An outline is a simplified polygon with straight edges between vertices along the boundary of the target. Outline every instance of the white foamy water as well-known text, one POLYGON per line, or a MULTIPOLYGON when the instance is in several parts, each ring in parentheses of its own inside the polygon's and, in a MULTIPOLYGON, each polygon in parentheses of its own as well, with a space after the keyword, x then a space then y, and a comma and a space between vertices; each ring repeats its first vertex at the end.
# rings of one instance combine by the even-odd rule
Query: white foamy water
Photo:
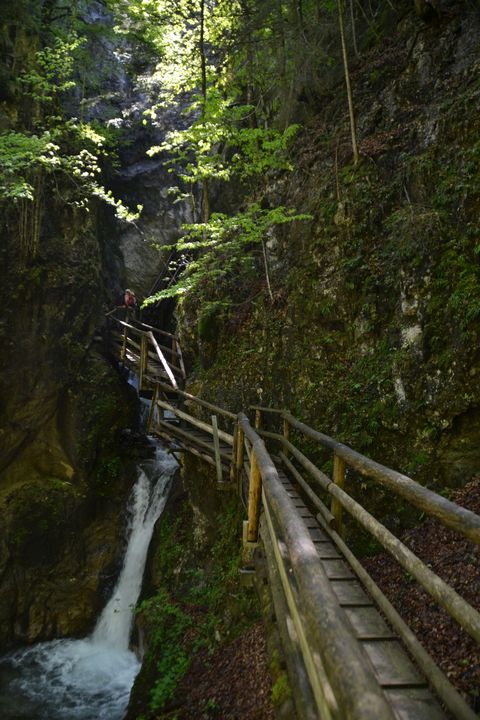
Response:
POLYGON ((121 720, 126 710, 131 689, 140 664, 134 653, 128 649, 133 620, 133 609, 140 593, 148 548, 156 521, 163 510, 173 475, 177 466, 177 461, 162 448, 157 448, 155 458, 142 464, 131 498, 128 543, 122 570, 111 598, 106 605, 91 636, 82 640, 56 640, 21 649, 0 659, 0 717, 4 720, 121 720))

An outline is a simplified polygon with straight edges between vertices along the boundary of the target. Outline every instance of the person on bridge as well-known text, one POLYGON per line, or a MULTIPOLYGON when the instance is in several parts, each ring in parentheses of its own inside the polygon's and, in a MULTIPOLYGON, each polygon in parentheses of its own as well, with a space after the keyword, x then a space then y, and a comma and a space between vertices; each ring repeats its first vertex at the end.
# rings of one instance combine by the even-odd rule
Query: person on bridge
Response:
POLYGON ((124 293, 124 304, 120 307, 125 307, 126 311, 125 320, 129 320, 133 318, 135 314, 137 307, 137 302, 135 294, 132 290, 126 289, 124 293))

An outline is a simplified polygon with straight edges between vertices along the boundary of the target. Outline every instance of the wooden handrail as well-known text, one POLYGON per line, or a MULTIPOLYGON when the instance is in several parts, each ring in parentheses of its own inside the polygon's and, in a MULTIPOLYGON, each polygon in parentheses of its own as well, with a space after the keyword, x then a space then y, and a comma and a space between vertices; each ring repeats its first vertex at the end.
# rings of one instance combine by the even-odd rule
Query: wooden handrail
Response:
POLYGON ((401 638, 421 670, 446 706, 457 720, 478 720, 478 717, 452 685, 446 676, 439 668, 411 630, 360 562, 353 554, 340 536, 332 529, 331 525, 322 518, 318 518, 322 529, 330 536, 344 556, 370 595, 377 604, 395 630, 401 638))
POLYGON ((245 415, 241 413, 237 419, 246 437, 250 440, 256 463, 262 478, 263 487, 269 510, 281 528, 302 603, 301 614, 301 627, 297 627, 308 639, 307 644, 311 650, 311 663, 307 663, 307 669, 319 710, 319 717, 325 717, 325 697, 315 660, 316 656, 320 658, 338 702, 341 698, 342 717, 351 720, 370 720, 374 717, 379 720, 393 720, 394 716, 355 639, 349 630, 348 621, 318 560, 317 551, 303 522, 279 479, 277 470, 265 447, 263 441, 253 429, 245 415))
POLYGON ((480 545, 480 517, 471 511, 464 508, 441 496, 404 475, 362 455, 348 446, 311 428, 295 418, 288 411, 283 411, 283 418, 287 420, 291 427, 301 432, 306 436, 319 442, 322 446, 333 450, 335 454, 344 460, 346 464, 365 476, 369 477, 392 490, 429 515, 436 518, 441 524, 455 530, 474 542, 480 545))
MULTIPOLYGON (((175 340, 175 335, 166 331, 160 329, 153 326, 151 326, 140 321, 135 320, 136 325, 132 325, 132 324, 118 318, 110 316, 109 317, 110 320, 125 327, 129 328, 133 330, 138 334, 147 334, 151 331, 155 332, 175 340), (146 329, 144 330, 137 326, 141 326, 146 329)), ((167 348, 169 352, 173 352, 171 349, 167 348)))
POLYGON ((384 548, 391 553, 404 569, 412 575, 436 601, 440 605, 475 639, 480 643, 480 614, 444 581, 429 568, 397 538, 341 488, 337 485, 297 448, 282 436, 275 433, 263 432, 262 435, 277 440, 289 451, 316 482, 322 490, 328 493, 377 539, 384 548))
MULTIPOLYGON (((199 405, 230 420, 236 421, 237 415, 189 393, 178 388, 175 388, 175 392, 180 396, 195 404, 199 405)), ((168 384, 158 381, 159 388, 169 391, 173 390, 168 384)))
POLYGON ((112 317, 109 319, 124 327, 132 330, 139 335, 145 335, 148 333, 147 332, 130 324, 125 321, 121 320, 117 318, 112 318, 112 317))
MULTIPOLYGON (((133 347, 140 352, 141 350, 141 342, 139 343, 134 340, 129 336, 127 336, 127 343, 129 347, 133 347)), ((181 368, 177 366, 170 362, 169 367, 179 375, 184 378, 184 375, 181 368)), ((157 351, 155 350, 149 350, 148 353, 149 356, 154 359, 159 359, 157 351)), ((150 340, 148 334, 142 334, 140 337, 140 341, 146 337, 150 340)), ((158 343, 158 347, 163 351, 164 347, 158 343)))
POLYGON ((186 378, 186 371, 182 352, 181 347, 177 339, 176 338, 172 340, 172 353, 173 351, 173 346, 176 348, 175 352, 176 352, 180 364, 180 368, 184 379, 186 378))
POLYGON ((271 408, 258 405, 250 405, 249 408, 251 410, 266 412, 272 414, 282 414, 286 411, 279 409, 271 408))
POLYGON ((141 321, 135 320, 136 323, 141 326, 147 329, 147 331, 153 331, 166 337, 170 338, 175 339, 175 335, 156 327, 147 324, 141 321))
POLYGON ((163 353, 158 344, 156 339, 150 330, 147 335, 150 339, 156 351, 161 363, 171 382, 172 386, 176 388, 178 387, 177 382, 169 365, 163 353))
MULTIPOLYGON (((181 419, 186 421, 198 428, 207 432, 213 436, 214 432, 212 426, 204 422, 193 416, 187 414, 167 402, 157 399, 155 404, 171 412, 181 419)), ((218 430, 218 437, 226 443, 233 446, 233 435, 220 430, 218 430)))

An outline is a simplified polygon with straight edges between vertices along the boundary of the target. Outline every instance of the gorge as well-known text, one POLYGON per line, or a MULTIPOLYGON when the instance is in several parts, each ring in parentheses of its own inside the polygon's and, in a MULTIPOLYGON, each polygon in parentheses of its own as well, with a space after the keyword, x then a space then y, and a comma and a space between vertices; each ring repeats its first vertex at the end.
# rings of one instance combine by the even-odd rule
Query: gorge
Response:
MULTIPOLYGON (((261 611, 252 589, 238 591, 242 511, 234 492, 216 490, 214 474, 196 457, 182 457, 182 475, 153 534, 134 632, 146 639, 146 659, 126 711, 131 683, 139 668, 119 612, 96 624, 123 569, 127 505, 137 468, 151 452, 140 424, 138 397, 110 352, 105 315, 121 304, 124 288, 133 288, 139 302, 137 319, 175 334, 186 358, 188 391, 235 414, 254 405, 288 409, 296 417, 449 498, 479 473, 480 366, 479 189, 480 13, 477 0, 405 0, 235 0, 131 0, 19 0, 0 7, 0 259, 3 299, 0 321, 0 653, 14 664, 33 662, 52 683, 72 664, 102 675, 85 655, 103 630, 123 638, 121 648, 108 649, 106 686, 126 676, 110 695, 119 706, 100 705, 94 717, 169 718, 186 711, 175 693, 194 657, 226 647, 257 621, 261 611), (193 637, 192 622, 199 635, 184 653, 182 641, 193 637)), ((353 474, 346 485, 398 535, 423 519, 353 474)), ((20 709, 9 688, 0 690, 0 710, 14 717, 54 717, 57 694, 51 686, 52 708, 20 709)), ((286 719, 292 718, 282 661, 270 655, 270 667, 286 719)), ((477 665, 470 662, 462 691, 478 710, 477 665)), ((68 690, 70 713, 82 718, 83 694, 68 690)), ((361 557, 379 550, 357 532, 355 549, 361 557)), ((204 717, 216 717, 213 699, 202 699, 204 717)), ((14 683, 12 666, 2 665, 8 681, 14 683)), ((317 461, 329 473, 328 460, 317 461)))

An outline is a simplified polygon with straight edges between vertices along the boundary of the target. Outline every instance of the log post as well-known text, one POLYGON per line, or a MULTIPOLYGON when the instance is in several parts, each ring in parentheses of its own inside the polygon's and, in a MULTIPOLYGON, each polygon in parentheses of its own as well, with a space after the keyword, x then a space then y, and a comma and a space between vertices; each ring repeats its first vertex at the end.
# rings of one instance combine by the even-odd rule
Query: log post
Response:
POLYGON ((256 543, 258 539, 259 522, 262 485, 261 475, 256 457, 255 449, 252 447, 250 463, 249 491, 248 512, 247 542, 256 543))
POLYGON ((222 468, 220 452, 220 446, 218 430, 218 424, 216 415, 212 415, 211 417, 213 433, 213 437, 215 456, 215 460, 217 475, 217 482, 223 482, 222 468))
POLYGON ((124 327, 121 355, 121 361, 125 363, 126 357, 127 346, 128 330, 127 326, 124 327))
POLYGON ((155 385, 149 411, 146 429, 147 433, 150 433, 151 428, 154 417, 156 403, 158 395, 158 385, 155 385))
MULTIPOLYGON (((289 434, 290 426, 288 420, 285 418, 283 418, 283 436, 284 438, 288 443, 289 439, 289 434)), ((284 446, 284 453, 287 458, 289 457, 289 453, 288 449, 284 446)))
POLYGON ((238 491, 240 496, 242 495, 242 474, 244 462, 244 433, 242 428, 240 424, 237 424, 236 431, 236 437, 235 468, 235 475, 237 486, 238 491))
POLYGON ((232 483, 235 481, 236 473, 236 460, 238 437, 238 431, 236 423, 233 429, 233 440, 232 453, 229 478, 232 483))
POLYGON ((255 427, 257 430, 262 429, 262 412, 260 408, 256 408, 255 413, 255 427))
POLYGON ((146 357, 148 353, 148 347, 146 341, 146 336, 142 334, 141 339, 140 349, 139 370, 139 391, 141 391, 143 387, 143 381, 144 373, 146 366, 146 357))
MULTIPOLYGON (((346 472, 345 461, 334 452, 333 475, 333 482, 343 490, 345 483, 345 476, 346 472)), ((342 506, 333 496, 331 504, 331 512, 335 519, 335 528, 338 534, 342 536, 343 532, 342 514, 343 512, 342 506)))
POLYGON ((147 372, 148 366, 148 353, 149 349, 148 344, 149 346, 149 340, 148 336, 142 336, 142 338, 144 338, 145 351, 144 352, 144 364, 143 368, 144 374, 147 372))

